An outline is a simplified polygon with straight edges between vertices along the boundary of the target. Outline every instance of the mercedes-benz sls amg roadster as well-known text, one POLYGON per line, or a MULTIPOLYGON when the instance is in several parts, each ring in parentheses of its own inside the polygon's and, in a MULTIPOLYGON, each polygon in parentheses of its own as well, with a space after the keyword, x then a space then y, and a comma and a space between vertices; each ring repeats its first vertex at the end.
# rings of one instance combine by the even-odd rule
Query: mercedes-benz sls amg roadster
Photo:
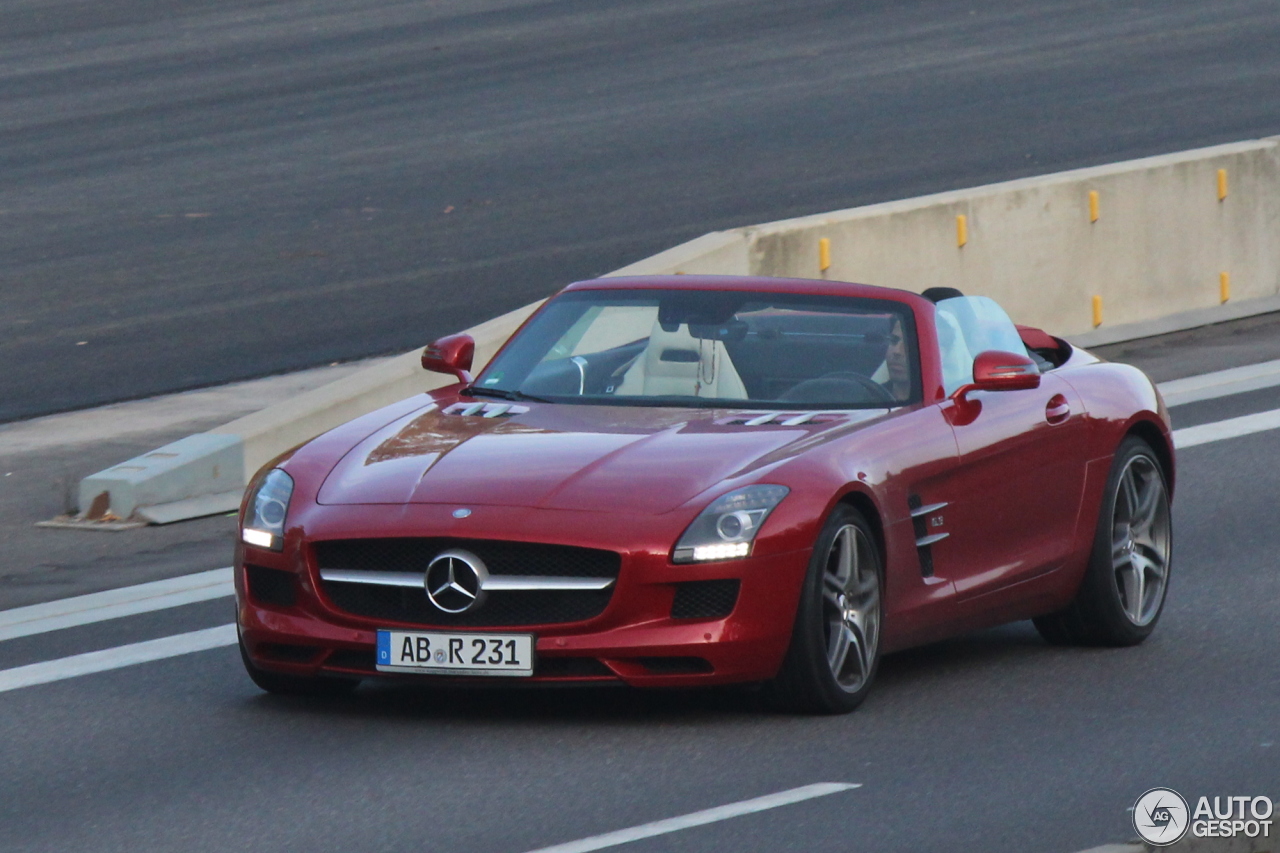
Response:
POLYGON ((992 299, 938 287, 922 294, 832 281, 683 275, 605 279, 572 284, 540 307, 473 379, 473 339, 455 334, 425 349, 422 365, 458 381, 361 416, 286 453, 252 477, 242 509, 236 567, 240 643, 248 673, 264 690, 313 694, 347 690, 364 678, 396 678, 425 684, 621 684, 641 688, 756 683, 772 705, 805 712, 848 712, 865 698, 883 654, 1002 623, 1030 619, 1050 643, 1136 645, 1153 630, 1169 583, 1174 456, 1168 414, 1152 382, 1134 367, 1106 362, 1038 329, 1018 327, 992 299))

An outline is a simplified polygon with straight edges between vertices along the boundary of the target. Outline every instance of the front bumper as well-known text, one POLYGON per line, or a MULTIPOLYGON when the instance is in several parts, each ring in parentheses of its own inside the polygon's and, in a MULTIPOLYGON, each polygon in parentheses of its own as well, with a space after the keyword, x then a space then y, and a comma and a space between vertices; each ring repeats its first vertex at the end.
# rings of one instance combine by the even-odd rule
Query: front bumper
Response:
POLYGON ((669 564, 664 553, 626 555, 609 605, 596 617, 575 623, 500 627, 468 626, 468 632, 532 633, 536 636, 534 676, 505 678, 379 673, 375 667, 376 632, 379 628, 457 630, 446 625, 411 624, 359 617, 338 609, 325 593, 306 547, 299 544, 292 553, 273 554, 242 547, 237 555, 237 614, 242 641, 252 664, 264 670, 303 676, 370 677, 417 680, 427 683, 541 684, 548 683, 621 683, 638 687, 673 687, 762 681, 776 675, 789 643, 800 590, 810 558, 807 550, 692 566, 669 564), (740 585, 731 612, 720 618, 674 618, 671 609, 681 583, 735 579, 740 585), (264 597, 250 589, 245 563, 270 568, 293 584, 292 594, 264 597))

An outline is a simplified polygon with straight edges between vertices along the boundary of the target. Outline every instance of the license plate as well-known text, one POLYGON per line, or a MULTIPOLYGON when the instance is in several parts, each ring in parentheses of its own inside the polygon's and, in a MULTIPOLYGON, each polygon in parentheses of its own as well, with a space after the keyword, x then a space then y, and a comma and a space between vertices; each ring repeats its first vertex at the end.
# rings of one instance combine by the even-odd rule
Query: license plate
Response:
POLYGON ((410 632, 384 629, 377 632, 377 670, 387 672, 409 672, 460 675, 533 676, 534 635, 528 634, 449 633, 441 632, 410 632))

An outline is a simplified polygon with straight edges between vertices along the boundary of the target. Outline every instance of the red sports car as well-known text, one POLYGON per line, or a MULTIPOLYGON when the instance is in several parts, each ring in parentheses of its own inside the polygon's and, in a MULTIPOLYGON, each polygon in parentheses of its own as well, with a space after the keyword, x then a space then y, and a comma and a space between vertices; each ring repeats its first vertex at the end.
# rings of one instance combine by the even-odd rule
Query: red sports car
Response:
POLYGON ((1145 639, 1160 616, 1169 578, 1174 461, 1168 414, 1153 384, 1136 368, 1105 362, 1039 330, 1017 327, 994 301, 945 288, 915 293, 840 282, 762 278, 676 276, 604 279, 573 284, 539 308, 475 379, 469 374, 474 344, 465 334, 442 339, 424 351, 424 368, 456 375, 457 383, 362 416, 283 455, 253 477, 242 509, 236 580, 241 648, 249 675, 267 691, 332 692, 378 676, 432 683, 620 683, 642 688, 757 682, 777 707, 816 712, 848 712, 865 697, 883 654, 983 627, 1030 618, 1049 642, 1129 645, 1145 639))

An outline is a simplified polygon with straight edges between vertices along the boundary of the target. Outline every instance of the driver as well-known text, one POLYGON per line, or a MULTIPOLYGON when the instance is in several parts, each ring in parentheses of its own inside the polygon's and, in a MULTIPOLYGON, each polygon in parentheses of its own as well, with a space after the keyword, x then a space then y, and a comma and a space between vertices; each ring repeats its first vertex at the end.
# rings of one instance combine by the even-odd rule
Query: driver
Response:
POLYGON ((881 384, 893 397, 896 401, 905 402, 911 398, 911 377, 907 346, 900 318, 895 316, 892 321, 888 339, 888 347, 884 356, 889 380, 881 384))

